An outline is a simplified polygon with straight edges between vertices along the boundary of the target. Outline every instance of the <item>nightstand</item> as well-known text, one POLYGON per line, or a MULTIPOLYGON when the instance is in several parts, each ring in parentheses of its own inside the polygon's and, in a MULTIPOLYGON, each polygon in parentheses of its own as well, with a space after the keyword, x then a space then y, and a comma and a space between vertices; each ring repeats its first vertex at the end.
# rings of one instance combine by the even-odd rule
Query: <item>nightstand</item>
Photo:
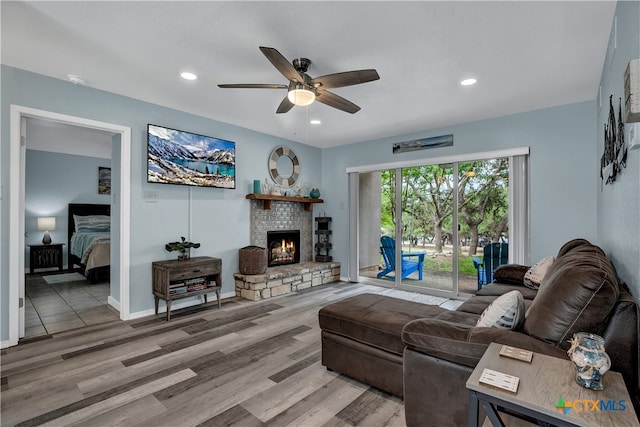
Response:
POLYGON ((61 271, 63 270, 63 249, 64 243, 52 244, 45 245, 41 244, 37 245, 28 245, 30 250, 30 274, 34 274, 34 269, 56 267, 61 271))

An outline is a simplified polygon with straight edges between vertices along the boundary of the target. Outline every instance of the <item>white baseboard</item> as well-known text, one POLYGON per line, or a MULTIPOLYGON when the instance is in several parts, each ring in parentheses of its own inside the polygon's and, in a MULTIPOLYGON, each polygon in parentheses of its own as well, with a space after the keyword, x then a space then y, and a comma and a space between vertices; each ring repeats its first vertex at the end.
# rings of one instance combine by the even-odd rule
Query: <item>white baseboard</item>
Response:
POLYGON ((10 342, 7 340, 3 341, 0 341, 0 348, 2 349, 9 348, 10 346, 10 342))
POLYGON ((108 296, 108 302, 107 300, 108 305, 112 306, 113 307, 117 310, 120 311, 120 302, 111 296, 108 296))
MULTIPOLYGON (((194 297, 181 300, 172 303, 172 311, 179 309, 188 307, 195 306, 202 304, 203 299, 199 296, 194 296, 194 297)), ((155 308, 150 309, 133 313, 130 313, 129 320, 137 319, 149 316, 155 316, 155 308)), ((222 300, 236 296, 235 291, 231 291, 233 292, 221 293, 220 299, 222 300)), ((166 304, 161 299, 161 304, 159 305, 158 314, 162 313, 166 313, 166 304)), ((208 302, 216 301, 210 297, 213 295, 209 294, 208 302)))

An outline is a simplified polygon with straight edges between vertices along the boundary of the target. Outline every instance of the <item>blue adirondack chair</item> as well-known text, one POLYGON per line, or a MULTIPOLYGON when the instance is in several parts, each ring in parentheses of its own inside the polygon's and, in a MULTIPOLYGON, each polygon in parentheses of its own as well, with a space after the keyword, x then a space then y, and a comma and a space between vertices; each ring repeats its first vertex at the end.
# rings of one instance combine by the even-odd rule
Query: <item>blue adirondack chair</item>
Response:
POLYGON ((477 272, 477 278, 478 290, 482 289, 482 286, 492 282, 493 280, 493 273, 498 266, 504 264, 508 264, 508 243, 503 243, 493 242, 484 246, 483 251, 483 258, 481 262, 476 256, 472 260, 477 272))
MULTIPOLYGON (((396 247, 395 240, 388 236, 382 236, 380 239, 381 244, 380 251, 385 262, 385 268, 377 274, 377 278, 381 278, 396 270, 396 247)), ((401 278, 403 279, 417 271, 419 276, 419 280, 422 280, 423 276, 423 269, 425 252, 402 254, 401 271, 401 278)))

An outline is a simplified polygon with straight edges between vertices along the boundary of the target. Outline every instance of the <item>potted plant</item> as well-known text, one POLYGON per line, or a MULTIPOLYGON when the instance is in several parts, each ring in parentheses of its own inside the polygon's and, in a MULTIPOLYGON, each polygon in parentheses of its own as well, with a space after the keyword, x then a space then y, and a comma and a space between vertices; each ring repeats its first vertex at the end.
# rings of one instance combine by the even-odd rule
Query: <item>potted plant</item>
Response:
POLYGON ((181 237, 181 241, 166 243, 165 248, 168 252, 179 251, 178 260, 186 260, 190 258, 190 248, 199 248, 201 243, 195 243, 187 241, 185 237, 181 237))

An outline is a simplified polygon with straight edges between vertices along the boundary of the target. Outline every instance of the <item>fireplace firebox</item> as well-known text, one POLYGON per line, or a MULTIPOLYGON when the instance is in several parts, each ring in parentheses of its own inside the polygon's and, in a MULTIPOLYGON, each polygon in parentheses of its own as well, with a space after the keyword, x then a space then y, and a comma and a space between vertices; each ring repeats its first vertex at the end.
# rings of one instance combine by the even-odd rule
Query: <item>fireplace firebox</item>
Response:
POLYGON ((268 266, 270 267, 282 265, 300 263, 300 230, 279 230, 277 231, 267 231, 267 242, 268 266))

